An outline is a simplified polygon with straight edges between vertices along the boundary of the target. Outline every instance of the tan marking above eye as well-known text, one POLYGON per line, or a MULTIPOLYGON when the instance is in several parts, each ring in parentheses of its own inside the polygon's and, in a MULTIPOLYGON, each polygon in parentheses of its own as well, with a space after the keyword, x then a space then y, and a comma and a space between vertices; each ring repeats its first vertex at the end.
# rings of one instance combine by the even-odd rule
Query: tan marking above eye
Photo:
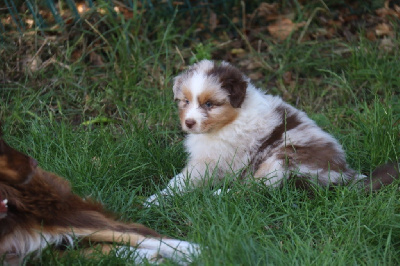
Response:
POLYGON ((188 100, 190 102, 191 102, 193 97, 192 98, 192 94, 191 92, 187 87, 183 87, 183 90, 182 90, 184 98, 183 101, 188 100))
POLYGON ((209 100, 205 102, 201 105, 201 106, 209 108, 218 107, 222 106, 227 102, 221 101, 209 100), (207 104, 212 105, 208 107, 207 105, 209 105, 207 104))
POLYGON ((213 102, 212 101, 214 94, 212 91, 205 91, 201 93, 198 97, 198 101, 200 105, 202 105, 209 101, 209 102, 213 102))
POLYGON ((227 96, 224 92, 217 88, 211 89, 209 88, 201 93, 200 95, 199 93, 198 100, 200 107, 208 102, 211 102, 214 106, 218 106, 222 105, 228 101, 229 100, 227 96))

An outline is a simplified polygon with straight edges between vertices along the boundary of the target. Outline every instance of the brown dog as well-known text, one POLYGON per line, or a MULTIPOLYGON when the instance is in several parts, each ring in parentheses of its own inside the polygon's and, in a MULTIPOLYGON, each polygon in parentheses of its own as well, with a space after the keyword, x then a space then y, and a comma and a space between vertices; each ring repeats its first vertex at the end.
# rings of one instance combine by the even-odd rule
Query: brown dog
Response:
POLYGON ((117 254, 124 256, 125 252, 136 248, 136 262, 145 259, 168 258, 182 264, 191 255, 200 253, 198 245, 184 241, 165 238, 155 231, 140 224, 128 224, 116 221, 111 215, 106 212, 101 204, 92 200, 84 199, 72 193, 68 181, 54 174, 40 169, 34 159, 13 149, 0 137, 0 263, 2 259, 8 264, 19 264, 26 255, 33 252, 39 254, 42 249, 51 245, 56 247, 66 243, 72 245, 76 237, 80 243, 99 244, 103 253, 110 252, 113 244, 117 243, 117 254))

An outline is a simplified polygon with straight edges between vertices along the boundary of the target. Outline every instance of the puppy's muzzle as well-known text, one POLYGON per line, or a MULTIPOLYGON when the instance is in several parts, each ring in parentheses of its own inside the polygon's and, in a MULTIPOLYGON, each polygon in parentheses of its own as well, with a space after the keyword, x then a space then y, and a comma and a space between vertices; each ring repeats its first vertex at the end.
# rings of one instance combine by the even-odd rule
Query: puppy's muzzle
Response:
POLYGON ((187 119, 185 120, 185 124, 190 130, 196 123, 197 122, 193 119, 187 119))

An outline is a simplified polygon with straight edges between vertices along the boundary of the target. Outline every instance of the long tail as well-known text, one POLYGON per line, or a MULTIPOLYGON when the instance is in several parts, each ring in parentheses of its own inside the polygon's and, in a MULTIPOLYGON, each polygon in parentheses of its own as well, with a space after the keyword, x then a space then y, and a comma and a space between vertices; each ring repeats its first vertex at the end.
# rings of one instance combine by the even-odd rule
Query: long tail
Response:
POLYGON ((101 230, 109 230, 117 232, 126 233, 135 233, 141 235, 145 237, 162 237, 162 235, 158 233, 154 230, 147 227, 141 224, 135 223, 125 223, 114 220, 114 219, 101 211, 93 210, 74 210, 64 216, 55 223, 54 222, 54 226, 64 227, 68 228, 69 227, 80 228, 84 229, 87 228, 101 230))
POLYGON ((382 165, 378 167, 372 172, 372 176, 370 178, 366 178, 364 181, 364 186, 366 191, 378 191, 384 186, 392 184, 395 180, 400 179, 400 171, 399 162, 394 162, 396 163, 390 163, 382 165))

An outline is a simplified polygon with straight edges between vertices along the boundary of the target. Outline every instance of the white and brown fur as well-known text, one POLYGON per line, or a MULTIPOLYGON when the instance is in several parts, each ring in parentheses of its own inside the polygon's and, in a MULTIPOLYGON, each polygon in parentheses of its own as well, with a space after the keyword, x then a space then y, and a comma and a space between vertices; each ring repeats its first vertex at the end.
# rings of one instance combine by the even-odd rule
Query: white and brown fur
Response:
MULTIPOLYGON (((220 64, 204 59, 176 77, 173 86, 174 97, 178 101, 180 122, 183 130, 188 133, 185 140, 185 148, 189 154, 188 163, 181 173, 174 177, 160 194, 165 195, 191 187, 203 184, 207 175, 221 180, 226 174, 233 174, 236 178, 245 179, 251 177, 262 180, 266 185, 274 187, 280 186, 283 180, 296 177, 305 180, 310 180, 322 186, 346 184, 356 182, 366 177, 351 169, 346 162, 344 151, 336 139, 316 125, 305 113, 284 102, 280 97, 269 95, 252 85, 249 79, 236 68, 224 61, 220 64)), ((148 198, 145 205, 158 204, 158 194, 148 198)), ((386 174, 385 178, 390 182, 394 179, 386 174)), ((367 186, 370 181, 365 181, 367 186)), ((398 171, 392 172, 398 175, 398 171)))
POLYGON ((154 260, 165 258, 171 259, 178 263, 186 263, 191 256, 199 253, 198 245, 188 242, 164 237, 155 231, 140 224, 118 222, 114 215, 107 212, 101 204, 89 199, 84 199, 73 193, 68 181, 52 173, 40 169, 34 159, 10 147, 0 136, 0 265, 2 261, 6 264, 20 264, 26 255, 33 253, 39 255, 42 250, 49 246, 57 247, 76 244, 83 245, 85 254, 90 254, 94 247, 104 253, 110 252, 113 248, 117 248, 116 254, 123 257, 134 250, 136 257, 135 261, 140 263, 143 259, 154 260))

